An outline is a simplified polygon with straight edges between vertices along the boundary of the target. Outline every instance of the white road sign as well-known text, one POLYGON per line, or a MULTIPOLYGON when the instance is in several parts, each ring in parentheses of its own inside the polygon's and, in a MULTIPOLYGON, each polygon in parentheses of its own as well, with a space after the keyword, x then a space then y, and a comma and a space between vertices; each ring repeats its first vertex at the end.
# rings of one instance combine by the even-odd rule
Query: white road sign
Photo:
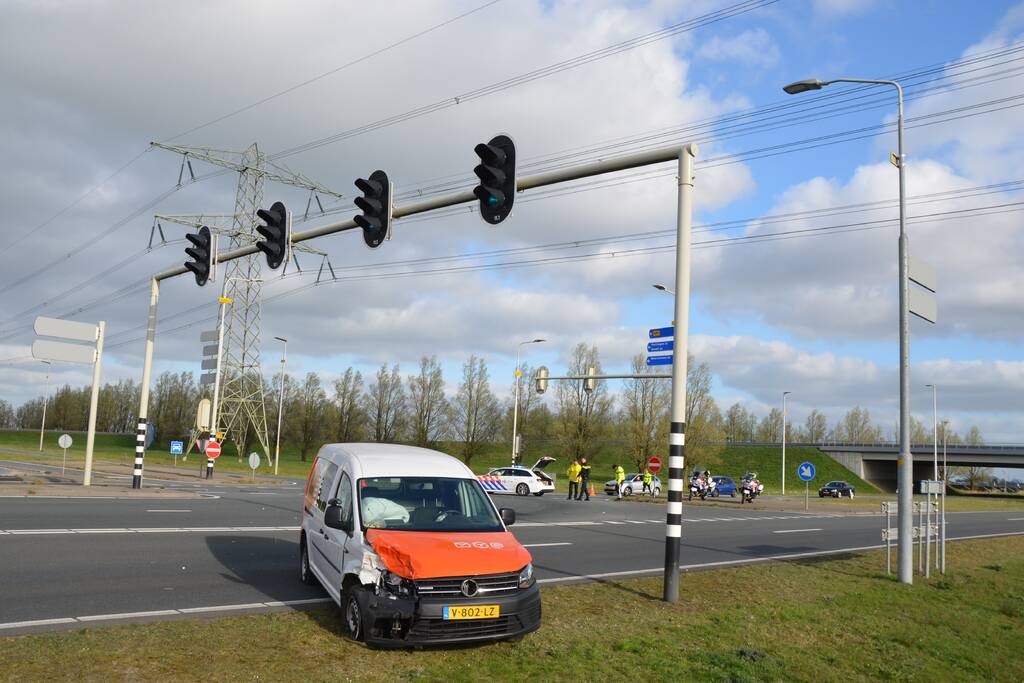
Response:
POLYGON ((96 342, 98 337, 98 326, 94 324, 43 317, 37 317, 34 324, 34 330, 37 335, 50 337, 54 337, 87 342, 96 342))
POLYGON ((32 345, 32 356, 40 360, 61 361, 93 364, 96 360, 96 347, 48 340, 36 339, 32 345))
POLYGON ((249 454, 248 459, 248 464, 251 469, 255 470, 259 467, 260 463, 260 456, 254 452, 249 454))
POLYGON ((72 437, 68 434, 64 434, 59 437, 58 442, 58 446, 63 449, 71 448, 73 442, 72 437))
POLYGON ((196 421, 196 428, 201 431, 209 431, 211 427, 210 423, 211 419, 211 403, 210 399, 204 398, 198 402, 196 421))

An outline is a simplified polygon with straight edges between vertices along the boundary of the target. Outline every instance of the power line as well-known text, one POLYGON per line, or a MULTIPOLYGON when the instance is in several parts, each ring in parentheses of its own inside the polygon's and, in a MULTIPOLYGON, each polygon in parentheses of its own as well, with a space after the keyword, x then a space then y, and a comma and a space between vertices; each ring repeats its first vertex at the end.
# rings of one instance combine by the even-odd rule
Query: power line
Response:
POLYGON ((387 45, 374 51, 352 60, 340 66, 284 89, 201 124, 194 126, 167 139, 167 141, 172 141, 235 116, 290 93, 358 64, 433 32, 498 3, 501 0, 490 0, 490 1, 432 26, 387 45))

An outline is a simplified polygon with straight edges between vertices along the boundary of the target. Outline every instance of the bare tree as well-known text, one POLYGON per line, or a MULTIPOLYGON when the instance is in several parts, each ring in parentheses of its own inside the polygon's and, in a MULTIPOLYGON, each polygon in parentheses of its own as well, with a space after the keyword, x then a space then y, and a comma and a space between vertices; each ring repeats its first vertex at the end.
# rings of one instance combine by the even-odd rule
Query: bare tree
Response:
POLYGON ((781 442, 782 426, 783 420, 782 411, 778 408, 772 408, 768 414, 761 421, 757 429, 757 440, 766 443, 770 443, 781 442))
MULTIPOLYGON (((645 464, 651 455, 664 450, 662 441, 658 437, 663 430, 671 400, 671 384, 664 379, 627 379, 622 392, 621 427, 629 443, 630 453, 638 471, 642 471, 645 464)), ((650 374, 653 370, 646 365, 643 354, 638 354, 632 358, 632 373, 637 374, 650 374)))
POLYGON ((326 395, 322 387, 320 378, 315 372, 309 372, 302 385, 298 387, 291 404, 286 412, 289 430, 299 448, 301 460, 305 461, 309 452, 319 447, 324 427, 327 404, 326 395))
POLYGON ((350 366, 341 377, 334 382, 334 419, 335 425, 334 436, 340 443, 349 443, 359 441, 362 437, 366 415, 360 403, 360 399, 363 391, 363 378, 360 372, 355 371, 350 366))
MULTIPOLYGON (((558 409, 558 420, 559 434, 570 460, 590 455, 595 440, 607 428, 613 401, 609 395, 604 381, 597 381, 593 392, 585 392, 583 381, 562 381, 557 384, 556 401, 558 409)), ((580 343, 575 347, 568 372, 571 375, 586 375, 589 367, 595 367, 597 375, 602 373, 597 347, 580 343)))
POLYGON ((375 376, 375 382, 371 384, 364 398, 364 402, 373 439, 378 442, 393 442, 400 434, 406 406, 406 399, 399 371, 399 367, 396 363, 389 373, 385 363, 378 370, 375 376))
POLYGON ((444 383, 442 371, 436 356, 429 357, 423 356, 420 362, 420 371, 418 375, 410 375, 407 380, 410 401, 411 425, 410 434, 415 445, 423 447, 430 447, 444 435, 447 410, 447 402, 444 392, 444 383))
POLYGON ((455 438, 463 443, 463 460, 467 464, 480 452, 482 444, 494 438, 499 421, 499 406, 489 384, 489 376, 485 360, 472 354, 463 366, 463 378, 455 398, 450 404, 449 421, 451 431, 455 438))
POLYGON ((14 427, 16 418, 14 410, 8 401, 0 399, 0 428, 5 428, 5 429, 14 427))
MULTIPOLYGON (((711 371, 706 363, 697 364, 691 355, 688 360, 686 407, 686 440, 685 449, 687 460, 694 464, 704 465, 717 464, 722 450, 721 443, 724 439, 723 420, 719 408, 711 395, 712 383, 711 371)), ((664 444, 667 440, 668 422, 660 438, 664 444)))
POLYGON ((808 415, 805 421, 804 430, 804 438, 810 443, 819 443, 823 442, 828 432, 827 425, 827 421, 825 415, 815 408, 808 415))
POLYGON ((964 443, 969 446, 981 446, 985 443, 980 430, 976 425, 972 425, 964 438, 964 443))
POLYGON ((931 443, 930 435, 920 420, 911 415, 910 418, 910 444, 924 444, 931 443))
POLYGON ((835 440, 840 443, 878 443, 882 438, 882 429, 872 424, 869 412, 857 406, 850 410, 835 427, 833 431, 835 440))

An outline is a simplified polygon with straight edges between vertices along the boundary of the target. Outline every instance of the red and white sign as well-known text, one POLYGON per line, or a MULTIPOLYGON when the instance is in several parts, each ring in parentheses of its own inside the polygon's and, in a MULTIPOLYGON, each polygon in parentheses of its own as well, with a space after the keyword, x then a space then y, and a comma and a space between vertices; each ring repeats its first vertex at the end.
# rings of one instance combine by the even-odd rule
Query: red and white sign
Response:
POLYGON ((210 441, 206 447, 205 454, 208 458, 215 459, 219 457, 221 453, 221 446, 218 442, 214 441, 210 441))
POLYGON ((647 468, 653 473, 659 472, 662 468, 662 464, 660 459, 656 455, 649 458, 647 464, 647 468))

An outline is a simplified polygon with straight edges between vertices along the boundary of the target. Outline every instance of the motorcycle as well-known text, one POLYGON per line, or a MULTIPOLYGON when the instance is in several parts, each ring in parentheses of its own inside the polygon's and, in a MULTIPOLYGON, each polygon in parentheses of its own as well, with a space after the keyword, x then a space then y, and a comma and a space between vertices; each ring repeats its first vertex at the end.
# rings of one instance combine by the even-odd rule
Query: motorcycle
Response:
POLYGON ((714 481, 707 481, 702 477, 697 477, 691 481, 688 500, 692 500, 694 496, 698 496, 703 501, 708 495, 712 495, 716 485, 714 481))
POLYGON ((744 480, 741 485, 741 504, 746 503, 753 503, 755 498, 764 491, 764 485, 754 478, 750 480, 744 480))

